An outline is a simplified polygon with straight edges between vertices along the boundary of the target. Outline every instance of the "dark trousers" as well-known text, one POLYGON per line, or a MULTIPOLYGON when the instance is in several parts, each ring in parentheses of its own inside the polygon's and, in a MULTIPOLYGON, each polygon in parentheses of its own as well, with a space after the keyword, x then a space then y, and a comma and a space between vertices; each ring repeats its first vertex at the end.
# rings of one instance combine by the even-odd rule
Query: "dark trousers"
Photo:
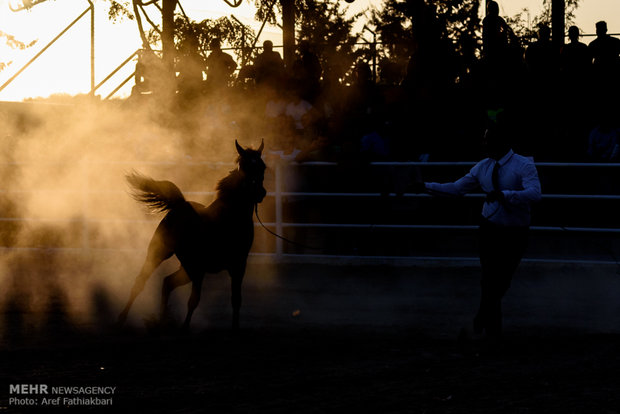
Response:
POLYGON ((488 335, 500 335, 502 330, 502 318, 501 301, 510 286, 512 277, 516 270, 526 249, 529 230, 529 227, 508 227, 495 225, 483 218, 479 231, 480 249, 480 258, 482 271, 481 284, 481 298, 479 310, 474 320, 474 329, 480 333, 485 328, 488 335))

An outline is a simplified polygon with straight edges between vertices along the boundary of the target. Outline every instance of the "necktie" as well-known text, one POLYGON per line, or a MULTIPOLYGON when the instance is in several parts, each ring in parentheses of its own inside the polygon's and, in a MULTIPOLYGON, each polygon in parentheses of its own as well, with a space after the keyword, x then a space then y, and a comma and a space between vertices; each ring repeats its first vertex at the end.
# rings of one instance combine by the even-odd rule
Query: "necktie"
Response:
POLYGON ((499 184, 498 173, 500 166, 499 162, 495 162, 492 172, 492 178, 491 176, 492 182, 493 190, 499 191, 500 189, 499 184))

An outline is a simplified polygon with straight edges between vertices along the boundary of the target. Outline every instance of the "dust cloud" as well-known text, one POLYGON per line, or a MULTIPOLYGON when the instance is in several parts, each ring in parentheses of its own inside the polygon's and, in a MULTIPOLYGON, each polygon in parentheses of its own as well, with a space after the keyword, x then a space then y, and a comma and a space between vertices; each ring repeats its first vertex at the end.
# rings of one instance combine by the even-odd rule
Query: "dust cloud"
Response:
MULTIPOLYGON (((6 324, 26 324, 16 315, 31 315, 30 329, 43 329, 49 315, 59 315, 69 322, 98 325, 113 322, 141 266, 149 240, 161 216, 149 214, 130 197, 125 175, 134 170, 150 176, 175 182, 189 199, 204 203, 212 201, 215 183, 232 169, 235 158, 234 138, 245 146, 256 146, 261 138, 243 132, 236 121, 240 119, 249 125, 252 111, 228 101, 208 102, 183 111, 143 102, 122 101, 114 102, 93 100, 88 97, 58 97, 50 102, 0 103, 0 120, 3 126, 3 144, 0 149, 0 308, 4 311, 6 324)), ((165 263, 151 279, 132 311, 136 315, 153 312, 159 299, 161 276, 175 270, 178 264, 165 263)), ((10 326, 4 331, 19 330, 10 326)))

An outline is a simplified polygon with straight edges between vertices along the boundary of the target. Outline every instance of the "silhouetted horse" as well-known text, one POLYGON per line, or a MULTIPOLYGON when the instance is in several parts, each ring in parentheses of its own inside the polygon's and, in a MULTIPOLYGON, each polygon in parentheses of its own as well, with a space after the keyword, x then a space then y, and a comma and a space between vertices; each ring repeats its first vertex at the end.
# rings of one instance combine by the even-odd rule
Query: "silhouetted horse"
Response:
POLYGON ((261 158, 264 143, 256 150, 243 148, 235 141, 238 154, 238 168, 217 183, 217 198, 207 207, 195 202, 187 201, 177 186, 170 181, 156 181, 135 173, 126 177, 135 191, 133 198, 148 205, 155 211, 167 213, 158 226, 150 242, 146 260, 132 288, 128 302, 118 318, 120 325, 124 322, 132 304, 155 269, 165 260, 175 254, 181 263, 181 268, 164 279, 162 288, 161 315, 165 314, 169 295, 176 287, 192 282, 192 289, 188 304, 188 310, 183 326, 184 330, 188 328, 192 315, 199 302, 204 274, 227 270, 231 278, 233 318, 232 325, 234 330, 239 327, 239 312, 241 304, 241 286, 246 266, 247 258, 254 237, 253 212, 255 205, 261 202, 266 195, 263 184, 265 165, 261 158))

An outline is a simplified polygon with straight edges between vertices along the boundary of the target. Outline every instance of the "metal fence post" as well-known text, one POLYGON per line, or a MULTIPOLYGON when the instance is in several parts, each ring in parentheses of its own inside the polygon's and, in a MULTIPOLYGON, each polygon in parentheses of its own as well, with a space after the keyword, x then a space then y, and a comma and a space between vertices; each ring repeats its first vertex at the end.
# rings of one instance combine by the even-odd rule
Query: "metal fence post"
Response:
MULTIPOLYGON (((282 162, 277 162, 275 170, 275 216, 276 234, 282 235, 283 230, 282 197, 282 162)), ((282 257, 283 251, 283 242, 281 238, 276 238, 276 258, 279 259, 282 257)))
POLYGON ((91 97, 94 96, 95 78, 95 7, 92 0, 88 0, 89 6, 91 12, 90 31, 90 68, 91 72, 90 77, 90 93, 91 97))
POLYGON ((89 180, 90 170, 89 166, 87 162, 83 162, 82 165, 81 195, 82 205, 82 249, 84 253, 90 249, 89 236, 90 230, 88 213, 89 211, 89 180))

